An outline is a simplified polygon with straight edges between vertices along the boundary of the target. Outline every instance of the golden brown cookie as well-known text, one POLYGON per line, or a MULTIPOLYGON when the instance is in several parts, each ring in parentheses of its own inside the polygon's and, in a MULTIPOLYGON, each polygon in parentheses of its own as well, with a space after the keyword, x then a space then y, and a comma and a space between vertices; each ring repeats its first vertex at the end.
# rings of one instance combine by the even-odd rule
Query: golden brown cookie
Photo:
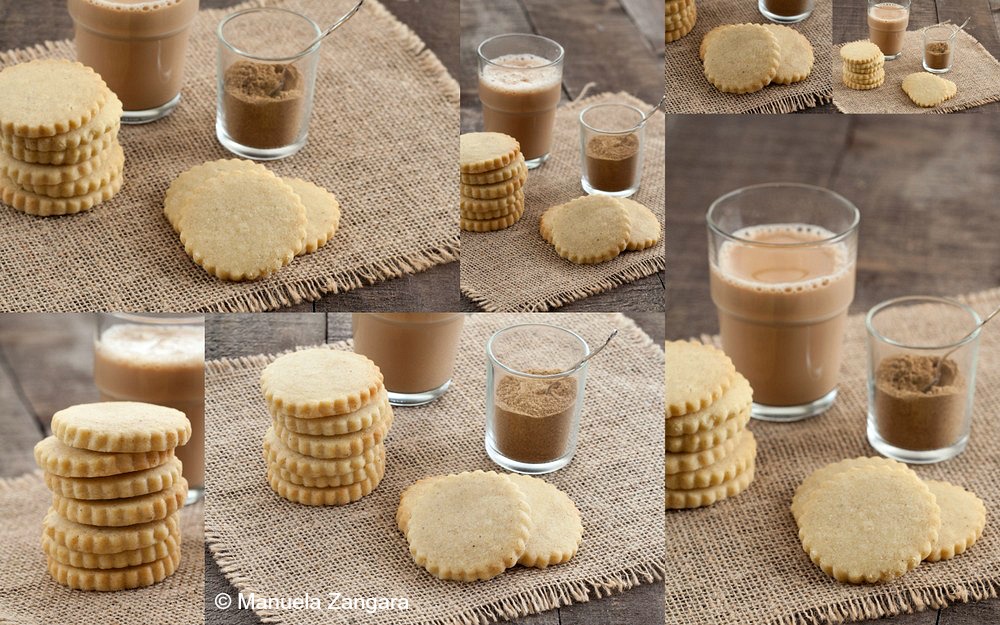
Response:
POLYGON ((707 48, 704 63, 704 72, 707 80, 723 93, 745 93, 757 91, 768 85, 776 76, 781 60, 781 51, 776 36, 763 26, 756 24, 738 24, 719 31, 711 45, 707 48))
POLYGON ((86 211, 114 197, 122 187, 124 175, 112 176, 108 184, 86 195, 68 198, 54 198, 25 191, 8 177, 0 174, 0 200, 18 210, 28 214, 39 216, 56 216, 72 214, 86 211))
POLYGON ((285 430, 282 424, 275 419, 273 425, 274 432, 287 448, 304 455, 322 459, 341 458, 348 458, 360 455, 370 448, 382 443, 392 423, 392 413, 388 412, 383 418, 375 422, 367 428, 354 432, 331 436, 317 436, 296 433, 285 430))
POLYGON ((630 251, 637 251, 649 248, 657 244, 662 236, 662 231, 659 220, 649 208, 629 198, 618 198, 628 213, 631 226, 629 238, 626 249, 630 251))
POLYGON ((54 544, 78 552, 94 554, 115 554, 149 547, 163 541, 170 535, 180 536, 180 524, 179 513, 175 513, 163 519, 142 524, 120 527, 98 527, 76 523, 62 517, 51 507, 43 520, 43 535, 51 539, 54 544))
POLYGON ((490 184, 472 184, 460 183, 460 193, 464 198, 477 199, 497 199, 509 197, 522 188, 527 178, 527 167, 523 164, 521 169, 514 178, 490 184))
POLYGON ((0 72, 0 132, 6 135, 34 138, 51 136, 70 131, 89 122, 112 94, 99 75, 90 68, 80 63, 65 60, 43 59, 12 65, 0 72))
POLYGON ((273 410, 301 418, 316 418, 350 413, 372 402, 383 387, 381 372, 373 362, 361 354, 337 350, 315 348, 290 353, 277 358, 263 370, 260 380, 262 392, 273 410))
POLYGON ((191 424, 183 412, 172 408, 145 403, 124 402, 103 402, 76 405, 56 412, 52 419, 51 426, 53 433, 66 444, 74 448, 102 452, 128 453, 153 452, 165 452, 187 443, 191 435, 191 424))
POLYGON ((304 455, 287 448, 277 437, 272 427, 266 431, 263 443, 263 453, 267 464, 271 467, 283 468, 300 476, 313 478, 324 477, 341 476, 355 472, 374 462, 379 452, 378 446, 365 450, 361 455, 348 458, 330 459, 319 459, 304 455))
POLYGON ((61 516, 73 522, 104 527, 118 527, 141 524, 166 518, 181 508, 184 504, 187 494, 187 482, 183 477, 165 490, 131 498, 106 500, 82 500, 62 497, 54 492, 52 506, 61 516))
POLYGON ((163 490, 170 487, 180 479, 182 470, 181 461, 175 457, 171 457, 161 465, 138 471, 111 476, 83 478, 64 477, 45 472, 44 477, 46 484, 51 491, 64 497, 79 499, 114 499, 134 497, 163 490))
POLYGON ((763 25, 777 38, 780 50, 780 61, 777 72, 770 82, 778 84, 790 84, 801 81, 808 77, 814 64, 814 53, 810 41, 799 32, 790 27, 776 24, 767 24, 763 25))
POLYGON ((108 150, 109 155, 102 165, 87 175, 73 181, 50 185, 43 185, 23 184, 19 185, 23 191, 51 198, 71 198, 86 195, 107 187, 111 182, 112 178, 121 178, 124 168, 124 154, 120 145, 115 142, 108 150))
POLYGON ((549 221, 552 243, 559 255, 573 263, 582 264, 593 264, 607 261, 616 257, 627 247, 632 227, 628 212, 619 200, 606 196, 595 195, 581 197, 566 203, 559 210, 554 212, 549 221))
POLYGON ((508 228, 518 222, 522 215, 524 210, 523 203, 514 205, 510 213, 502 216, 490 219, 470 219, 463 216, 460 221, 460 226, 462 230, 478 232, 487 232, 496 231, 508 228))
POLYGON ((957 87, 955 83, 936 75, 925 72, 916 72, 905 77, 902 83, 902 88, 912 101, 919 106, 927 108, 934 107, 953 97, 957 92, 957 87))
POLYGON ((113 554, 93 554, 76 551, 57 544, 45 534, 42 538, 42 550, 49 558, 67 566, 85 569, 117 569, 149 563, 166 557, 171 553, 179 550, 181 540, 179 532, 167 536, 163 541, 157 542, 147 547, 113 554))
POLYGON ((737 373, 732 362, 724 352, 712 346, 690 341, 670 341, 665 344, 666 408, 668 417, 678 416, 705 409, 720 398, 732 385, 737 373))
POLYGON ((37 465, 45 471, 63 477, 87 478, 109 476, 138 471, 161 465, 173 457, 173 451, 155 451, 132 453, 104 453, 70 447, 54 436, 49 436, 35 445, 34 454, 37 465))
POLYGON ((172 181, 167 190, 164 199, 164 213, 174 230, 178 231, 181 217, 182 207, 186 205, 191 195, 197 187, 203 184, 209 179, 220 173, 235 171, 253 171, 266 175, 274 176, 265 166, 252 161, 240 159, 220 159, 194 166, 181 173, 172 181))
POLYGON ((515 483, 525 496, 530 510, 532 529, 524 552, 518 560, 519 565, 537 568, 544 568, 569 561, 576 553, 582 541, 584 530, 579 511, 571 499, 562 491, 542 479, 525 475, 511 474, 507 476, 515 483))
POLYGON ((281 497, 293 502, 311 506, 330 505, 346 505, 359 500, 374 491, 378 486, 384 474, 385 467, 384 464, 375 466, 375 473, 358 482, 342 486, 320 488, 298 485, 284 480, 269 468, 267 475, 270 486, 281 497))
POLYGON ((512 162, 520 152, 519 143, 512 137, 501 133, 491 132, 464 133, 460 137, 460 169, 462 173, 474 174, 487 172, 504 167, 512 162))
POLYGON ((986 523, 986 511, 984 503, 974 494, 958 486, 943 481, 925 480, 941 511, 941 529, 932 551, 925 559, 932 562, 951 559, 955 556, 963 553, 975 543, 982 534, 986 523))
POLYGON ((145 564, 119 569, 98 570, 94 569, 84 569, 68 566, 49 558, 48 569, 53 578, 62 585, 81 590, 115 591, 149 586, 159 582, 174 573, 180 561, 180 550, 178 549, 161 559, 145 564))
POLYGON ((665 476, 665 487, 669 490, 686 490, 707 488, 731 481, 748 469, 755 460, 757 447, 755 438, 750 430, 745 430, 739 434, 732 452, 719 459, 714 463, 693 471, 683 472, 665 476))
POLYGON ((745 491, 753 481, 755 472, 755 459, 751 458, 746 469, 732 478, 713 486, 684 490, 666 490, 666 509, 686 509, 704 507, 738 495, 745 491))
POLYGON ((281 178, 299 197, 305 207, 306 227, 306 235, 303 250, 298 254, 312 253, 327 243, 335 234, 339 225, 341 212, 339 203, 335 196, 327 190, 307 181, 296 178, 281 178))
POLYGON ((701 410, 678 416, 668 416, 665 425, 665 436, 679 436, 712 429, 745 411, 751 409, 752 401, 752 390, 746 378, 737 372, 731 386, 714 402, 701 410))

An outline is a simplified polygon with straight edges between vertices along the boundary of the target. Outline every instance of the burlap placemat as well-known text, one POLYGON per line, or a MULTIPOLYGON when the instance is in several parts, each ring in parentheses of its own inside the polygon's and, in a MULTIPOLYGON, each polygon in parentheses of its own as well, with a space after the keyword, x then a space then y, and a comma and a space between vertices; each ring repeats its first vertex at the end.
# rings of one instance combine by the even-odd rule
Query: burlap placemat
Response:
MULTIPOLYGON (((910 465, 923 478, 946 480, 970 489, 987 504, 987 527, 982 537, 968 552, 946 562, 926 563, 897 580, 885 584, 855 586, 834 581, 813 564, 800 546, 796 525, 788 509, 794 490, 813 469, 849 457, 878 455, 866 442, 866 337, 863 315, 853 315, 848 324, 838 400, 832 409, 819 417, 796 423, 780 424, 755 421, 750 426, 758 440, 757 477, 748 491, 736 498, 702 510, 666 514, 668 574, 665 595, 668 625, 757 623, 800 625, 870 619, 941 607, 956 602, 998 597, 1000 589, 1000 478, 997 469, 996 442, 1000 437, 1000 332, 986 328, 981 336, 972 433, 968 447, 960 457, 935 465, 910 465)), ((1000 289, 961 298, 982 313, 1000 304, 1000 289)), ((908 323, 927 324, 932 320, 911 318, 908 323)))
POLYGON ((182 554, 179 569, 164 581, 147 588, 114 592, 88 592, 72 590, 58 584, 48 575, 45 556, 41 548, 42 521, 53 499, 44 482, 40 470, 14 479, 0 479, 0 541, 4 554, 0 568, 0 623, 15 625, 50 625, 76 623, 104 623, 116 625, 190 625, 203 622, 204 555, 203 504, 188 506, 182 512, 182 554))
POLYGON ((665 110, 669 113, 789 113, 830 102, 832 90, 831 80, 832 2, 819 0, 812 15, 801 23, 789 25, 804 35, 812 43, 815 60, 811 73, 806 80, 790 85, 770 85, 762 90, 748 94, 732 94, 720 92, 706 80, 699 54, 699 49, 703 36, 714 27, 726 24, 753 23, 770 23, 760 14, 755 0, 697 0, 697 22, 692 31, 680 40, 666 44, 666 99, 665 110))
MULTIPOLYGON (((580 314, 551 316, 471 315, 467 318, 451 391, 429 406, 395 409, 395 421, 386 444, 388 469, 377 491, 350 506, 317 508, 290 503, 274 494, 266 483, 260 440, 271 421, 259 390, 259 372, 273 357, 260 356, 207 362, 208 481, 206 539, 225 575, 245 596, 254 591, 256 597, 322 596, 335 591, 346 597, 407 597, 410 609, 395 612, 257 610, 264 622, 300 625, 316 623, 473 625, 535 613, 660 579, 663 575, 662 488, 662 387, 663 353, 633 322, 618 314, 580 314), (590 364, 577 454, 569 466, 544 478, 567 492, 581 511, 586 534, 579 552, 571 562, 541 570, 517 567, 487 582, 459 583, 438 580, 414 564, 394 518, 401 490, 421 477, 476 469, 499 470, 484 453, 485 342, 496 329, 527 320, 543 320, 575 330, 593 345, 604 339, 612 328, 620 328, 619 336, 590 364)), ((330 346, 334 349, 350 349, 346 342, 330 346)))
MULTIPOLYGON (((162 213, 162 197, 173 178, 194 164, 234 156, 219 145, 215 135, 216 87, 216 25, 228 11, 202 11, 194 24, 187 60, 182 102, 170 117, 147 125, 122 127, 119 137, 126 154, 125 186, 117 197, 85 214, 58 218, 30 217, 0 204, 0 309, 11 311, 153 310, 160 311, 257 311, 281 307, 330 293, 352 289, 455 260, 459 244, 456 200, 442 180, 454 175, 457 154, 459 86, 418 37, 375 0, 368 0, 358 15, 323 44, 307 146, 295 157, 267 164, 277 175, 301 177, 334 191, 343 206, 339 232, 321 251, 298 258, 271 278, 246 284, 222 282, 204 272, 189 259, 162 213)), ((0 54, 0 67, 41 57, 75 57, 71 42, 63 41, 0 54)), ((321 24, 331 24, 346 3, 317 0, 292 0, 265 3, 299 10, 321 24)))
MULTIPOLYGON (((538 220, 544 210, 582 195, 579 114, 584 107, 601 102, 623 102, 647 111, 653 107, 626 93, 605 93, 580 100, 562 107, 557 112, 550 160, 541 167, 530 172, 525 187, 525 211, 517 224, 504 230, 486 233, 462 232, 461 291, 487 311, 542 311, 561 306, 656 273, 665 268, 664 241, 646 250, 625 252, 613 260, 595 265, 576 265, 560 257, 538 232, 538 220)), ((665 210, 664 191, 664 158, 665 116, 658 111, 646 122, 641 187, 632 199, 650 208, 663 223, 665 210)))
POLYGON ((837 45, 834 63, 834 105, 843 113, 891 114, 946 113, 968 109, 1000 100, 1000 63, 971 35, 963 31, 958 34, 955 44, 953 69, 941 77, 956 83, 958 91, 954 97, 934 108, 923 108, 914 104, 901 88, 903 79, 909 74, 922 71, 923 47, 921 31, 908 31, 905 35, 902 56, 892 61, 885 61, 885 83, 879 88, 866 91, 859 91, 846 87, 841 79, 842 63, 838 50, 845 44, 837 45))

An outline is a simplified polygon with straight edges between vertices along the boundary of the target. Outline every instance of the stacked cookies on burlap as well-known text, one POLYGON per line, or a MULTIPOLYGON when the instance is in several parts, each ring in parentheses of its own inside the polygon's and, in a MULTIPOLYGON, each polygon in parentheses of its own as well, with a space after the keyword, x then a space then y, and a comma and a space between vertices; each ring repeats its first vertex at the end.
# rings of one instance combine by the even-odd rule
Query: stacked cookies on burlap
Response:
POLYGON ((272 425, 266 432, 263 443, 263 453, 267 468, 267 479, 272 489, 283 498, 306 505, 346 505, 371 493, 379 484, 385 472, 386 460, 384 441, 393 420, 393 414, 380 370, 372 361, 359 354, 325 349, 309 349, 281 356, 265 368, 261 376, 261 388, 272 418, 272 425))
POLYGON ((647 249, 659 242, 662 232, 658 218, 648 207, 630 199, 599 195, 589 195, 547 208, 539 218, 539 235, 554 247, 559 256, 577 264, 596 264, 614 259, 623 251, 634 251, 647 249))
POLYGON ((665 0, 665 42, 670 43, 680 39, 689 33, 693 28, 697 20, 697 12, 695 0, 665 0))
POLYGON ((97 73, 82 64, 63 60, 36 60, 9 67, 0 72, 0 200, 25 213, 43 216, 72 214, 85 211, 111 198, 120 190, 123 180, 124 154, 117 140, 122 104, 97 73))
POLYGON ((871 90, 879 87, 885 82, 885 73, 884 66, 885 58, 883 53, 877 45, 868 40, 861 40, 847 43, 839 50, 842 64, 842 81, 847 87, 857 90, 871 90))
POLYGON ((666 509, 702 508, 745 491, 755 477, 756 443, 753 433, 746 429, 751 414, 752 390, 747 380, 737 372, 729 357, 715 347, 687 341, 672 341, 665 345, 666 369, 665 475, 666 509))
POLYGON ((169 408, 136 402, 108 402, 73 406, 54 414, 51 425, 54 435, 39 442, 33 452, 52 494, 52 506, 43 522, 42 546, 51 576, 59 583, 74 589, 109 591, 143 587, 162 581, 178 568, 181 550, 180 513, 187 497, 187 482, 182 476, 182 464, 174 455, 175 447, 185 444, 191 436, 191 424, 182 412, 169 408))
POLYGON ((528 171, 518 142, 512 137, 501 133, 488 132, 462 134, 460 138, 460 168, 461 172, 460 199, 461 228, 468 231, 485 232, 505 229, 518 222, 524 211, 524 187, 528 171))

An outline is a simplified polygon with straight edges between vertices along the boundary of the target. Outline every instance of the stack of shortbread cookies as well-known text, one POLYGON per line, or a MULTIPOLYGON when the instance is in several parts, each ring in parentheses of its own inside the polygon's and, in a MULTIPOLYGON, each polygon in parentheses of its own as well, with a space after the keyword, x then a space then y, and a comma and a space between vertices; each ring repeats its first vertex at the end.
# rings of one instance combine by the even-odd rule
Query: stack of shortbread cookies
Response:
POLYGON ((43 522, 42 547, 47 557, 49 572, 58 583, 75 589, 109 591, 145 587, 161 581, 178 569, 181 550, 180 511, 187 497, 187 482, 182 476, 182 464, 174 455, 175 447, 186 444, 191 435, 191 424, 182 412, 169 408, 136 402, 107 402, 73 406, 54 414, 51 425, 54 434, 38 443, 34 450, 36 462, 45 472, 45 482, 53 493, 52 505, 43 522))
POLYGON ((36 60, 8 67, 0 73, 0 200, 25 213, 44 216, 72 214, 87 210, 114 196, 123 185, 124 155, 117 139, 123 105, 97 73, 82 64, 63 60, 36 60))
POLYGON ((528 171, 518 142, 512 137, 501 133, 488 132, 462 134, 460 138, 460 163, 461 177, 460 192, 461 230, 484 232, 504 229, 516 223, 524 212, 524 187, 528 171))
POLYGON ((665 0, 665 42, 670 43, 680 39, 689 33, 693 28, 697 20, 697 12, 695 0, 665 0))
POLYGON ((714 347, 694 342, 674 341, 665 345, 666 371, 665 474, 666 508, 675 509, 704 507, 743 492, 755 478, 756 440, 746 427, 751 415, 752 390, 747 380, 737 372, 729 357, 714 347))
POLYGON ((570 498, 557 488, 541 479, 523 475, 474 471, 422 479, 407 487, 401 495, 396 517, 398 527, 406 538, 415 563, 440 579, 463 581, 485 580, 495 577, 516 564, 536 568, 544 568, 569 561, 576 553, 582 540, 583 528, 579 512, 570 498))
POLYGON ((262 165, 248 160, 222 159, 193 167, 180 174, 170 185, 164 199, 164 214, 180 238, 188 255, 207 272, 221 279, 234 281, 253 280, 269 276, 292 261, 295 256, 314 252, 328 242, 337 231, 341 214, 339 202, 332 193, 307 181, 294 178, 279 178, 262 165))
POLYGON ((631 199, 597 195, 579 197, 564 204, 553 206, 545 210, 539 219, 539 235, 554 247, 559 256, 577 264, 594 264, 614 259, 623 251, 634 251, 647 249, 659 242, 662 232, 658 218, 649 208, 631 199))
POLYGON ((309 349, 281 356, 265 368, 261 376, 261 387, 272 417, 272 425, 265 434, 263 448, 269 485, 279 496, 294 502, 309 505, 344 505, 358 500, 372 492, 379 484, 385 472, 386 459, 384 441, 393 420, 393 414, 380 370, 372 361, 359 354, 327 349, 309 349))
POLYGON ((883 53, 877 45, 868 40, 862 40, 845 44, 840 50, 840 55, 842 63, 842 81, 847 87, 857 90, 868 90, 880 87, 885 82, 885 73, 884 66, 885 58, 883 53))
POLYGON ((982 534, 986 521, 985 505, 975 494, 945 481, 921 480, 915 472, 902 463, 879 457, 859 457, 832 463, 814 471, 796 489, 791 505, 791 511, 798 525, 802 547, 813 562, 827 574, 841 582, 856 583, 878 583, 898 578, 925 561, 935 562, 952 558, 970 548, 982 534))

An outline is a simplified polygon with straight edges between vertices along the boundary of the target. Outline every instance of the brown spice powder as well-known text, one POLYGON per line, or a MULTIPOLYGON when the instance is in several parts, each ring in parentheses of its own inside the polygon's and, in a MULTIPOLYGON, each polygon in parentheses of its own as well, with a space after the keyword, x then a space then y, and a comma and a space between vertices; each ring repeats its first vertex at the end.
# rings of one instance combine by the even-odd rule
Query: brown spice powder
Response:
POLYGON ((602 191, 614 192, 626 190, 635 184, 638 172, 638 163, 639 137, 634 133, 626 135, 595 135, 588 140, 586 150, 586 163, 587 179, 591 186, 602 191))
POLYGON ((921 390, 933 379, 934 369, 939 361, 938 357, 905 354, 884 358, 877 367, 875 385, 875 411, 879 434, 891 445, 907 450, 922 451, 945 448, 955 443, 964 432, 966 405, 966 383, 953 359, 943 361, 940 382, 925 392, 921 390))
POLYGON ((224 80, 223 109, 226 131, 236 142, 249 147, 263 149, 279 148, 290 145, 296 141, 300 132, 304 113, 304 83, 302 74, 294 65, 261 63, 240 60, 235 62, 225 71, 224 80))
POLYGON ((951 54, 950 45, 946 42, 933 42, 926 44, 924 58, 927 66, 933 69, 945 69, 949 67, 951 54))
MULTIPOLYGON (((541 463, 556 460, 567 451, 572 433, 577 391, 577 379, 570 377, 551 379, 536 379, 508 375, 500 379, 495 388, 494 407, 494 438, 498 449, 504 456, 520 462, 531 463, 541 463)), ((537 375, 545 375, 559 372, 548 370, 532 370, 525 372, 537 375)))

